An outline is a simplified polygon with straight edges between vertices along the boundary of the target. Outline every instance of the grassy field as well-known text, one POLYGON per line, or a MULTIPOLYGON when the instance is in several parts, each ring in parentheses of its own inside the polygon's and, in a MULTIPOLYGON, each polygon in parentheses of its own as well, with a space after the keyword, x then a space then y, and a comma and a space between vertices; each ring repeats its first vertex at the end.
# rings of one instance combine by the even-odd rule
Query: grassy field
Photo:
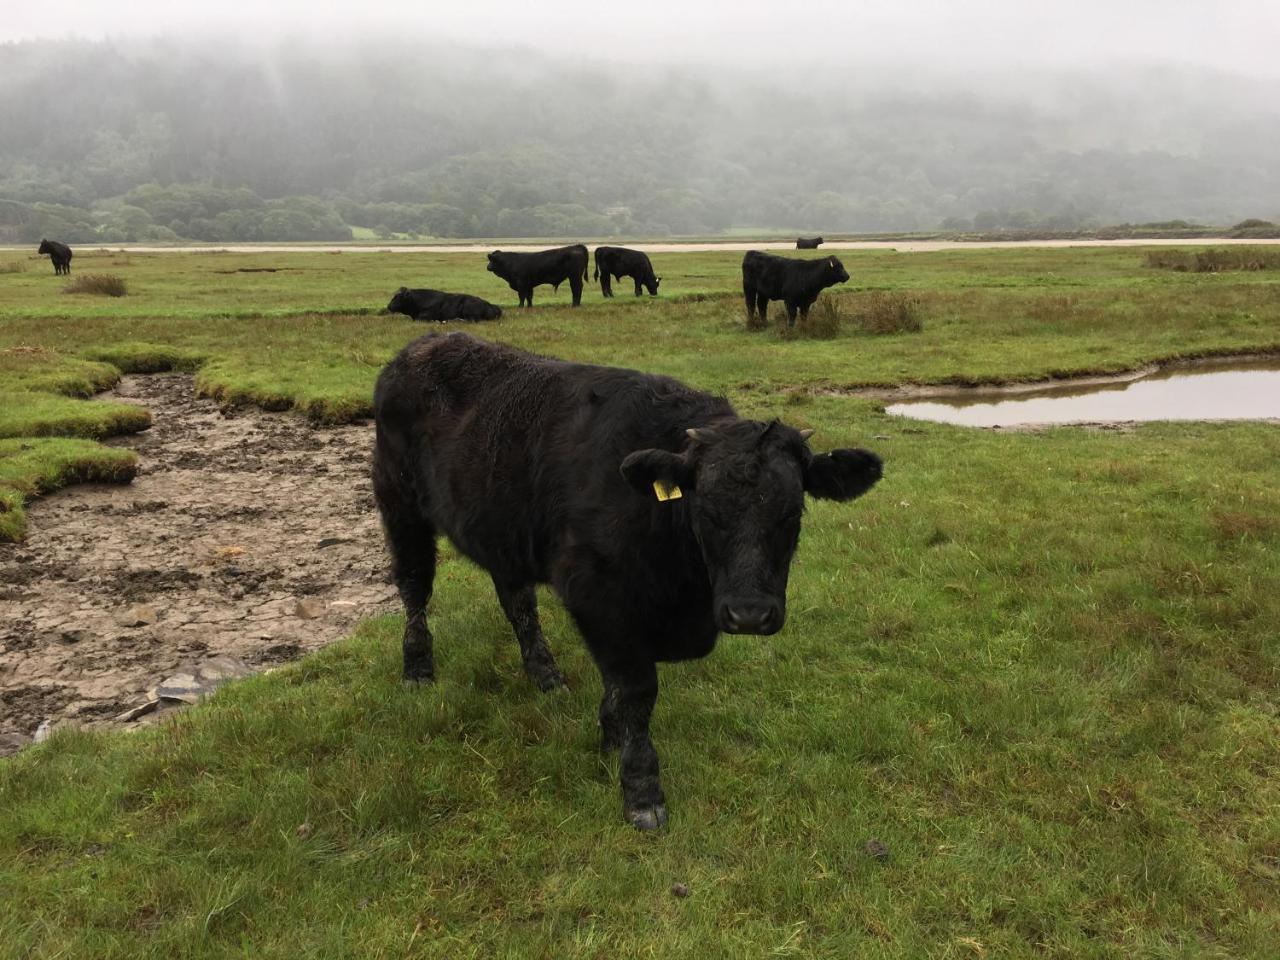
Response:
POLYGON ((112 735, 68 730, 0 765, 0 957, 1028 957, 1275 958, 1280 930, 1280 439, 1275 424, 1153 424, 1125 431, 984 432, 899 420, 838 388, 908 382, 996 382, 1127 368, 1170 357, 1280 349, 1280 282, 1264 273, 1192 274, 1145 268, 1143 250, 1021 250, 925 254, 844 255, 852 280, 837 298, 843 310, 880 291, 907 291, 922 304, 921 333, 808 340, 743 330, 735 254, 655 255, 664 297, 569 308, 566 287, 526 314, 476 255, 77 255, 76 270, 120 274, 131 292, 118 300, 65 294, 46 263, 0 276, 0 437, 0 519, 19 519, 22 493, 131 463, 92 438, 144 426, 124 407, 79 400, 127 369, 192 368, 206 393, 338 421, 366 413, 376 370, 422 326, 376 313, 400 284, 470 290, 504 305, 505 319, 475 332, 562 356, 664 371, 731 396, 741 412, 818 428, 814 447, 865 444, 886 457, 886 479, 862 501, 811 504, 792 578, 788 627, 774 638, 726 637, 707 661, 665 668, 654 726, 672 820, 659 836, 640 835, 621 822, 615 763, 596 754, 599 682, 562 609, 544 596, 545 629, 574 690, 548 699, 531 690, 486 575, 453 556, 442 563, 433 608, 439 684, 421 691, 399 685, 399 619, 370 620, 351 638, 295 665, 238 685, 149 732, 112 735))

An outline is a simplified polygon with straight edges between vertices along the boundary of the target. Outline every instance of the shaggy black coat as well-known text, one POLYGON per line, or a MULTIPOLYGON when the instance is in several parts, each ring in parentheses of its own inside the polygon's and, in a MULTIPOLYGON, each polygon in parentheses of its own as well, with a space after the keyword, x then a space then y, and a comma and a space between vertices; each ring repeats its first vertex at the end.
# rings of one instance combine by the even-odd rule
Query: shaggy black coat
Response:
POLYGON ((833 256, 817 260, 796 260, 749 250, 745 255, 742 266, 743 288, 746 305, 748 326, 766 325, 768 301, 781 299, 785 304, 789 327, 795 326, 797 309, 803 320, 823 289, 849 280, 849 276, 839 259, 833 256))
POLYGON ((787 575, 799 535, 804 494, 846 501, 869 489, 880 477, 880 460, 863 449, 813 455, 803 433, 782 424, 739 419, 725 399, 698 392, 671 378, 542 357, 459 333, 423 336, 406 347, 381 373, 375 393, 374 487, 406 616, 404 663, 405 680, 434 679, 433 639, 425 618, 436 566, 436 538, 442 534, 491 575, 503 610, 514 628, 528 675, 544 691, 565 683, 539 626, 534 585, 549 582, 576 622, 604 680, 599 716, 605 748, 622 748, 621 776, 625 817, 639 828, 656 828, 667 818, 648 721, 657 695, 656 663, 701 657, 712 651, 718 632, 773 634, 784 625, 787 575))
POLYGON ((571 287, 573 307, 580 306, 583 286, 587 278, 588 250, 582 243, 568 246, 530 253, 494 251, 488 254, 488 270, 508 282, 509 286, 518 293, 520 306, 532 306, 534 286, 550 284, 557 290, 559 285, 567 280, 571 287))
POLYGON ((441 322, 453 320, 474 321, 496 320, 501 316, 501 308, 482 299, 468 294, 450 293, 429 289, 411 289, 402 286, 396 292, 387 307, 388 312, 404 314, 416 320, 441 322))
POLYGON ((42 255, 49 255, 56 275, 70 275, 70 265, 73 254, 70 247, 60 242, 42 239, 37 252, 42 255))
POLYGON ((652 297, 657 295, 661 278, 656 277, 649 257, 644 252, 622 247, 600 246, 594 250, 595 268, 594 279, 601 281, 602 294, 606 297, 613 297, 611 280, 620 280, 624 276, 630 276, 634 282, 634 295, 640 297, 643 286, 652 297))

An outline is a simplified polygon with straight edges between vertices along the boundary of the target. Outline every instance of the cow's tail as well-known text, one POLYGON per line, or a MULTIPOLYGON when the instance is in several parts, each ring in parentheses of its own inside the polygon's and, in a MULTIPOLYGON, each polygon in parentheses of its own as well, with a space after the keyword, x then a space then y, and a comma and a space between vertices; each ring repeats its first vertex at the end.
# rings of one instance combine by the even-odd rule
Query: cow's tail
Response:
MULTIPOLYGON (((600 274, 598 259, 598 248, 593 257, 594 261, 594 275, 593 279, 598 281, 600 274)), ((585 279, 585 270, 584 272, 584 281, 585 279)))

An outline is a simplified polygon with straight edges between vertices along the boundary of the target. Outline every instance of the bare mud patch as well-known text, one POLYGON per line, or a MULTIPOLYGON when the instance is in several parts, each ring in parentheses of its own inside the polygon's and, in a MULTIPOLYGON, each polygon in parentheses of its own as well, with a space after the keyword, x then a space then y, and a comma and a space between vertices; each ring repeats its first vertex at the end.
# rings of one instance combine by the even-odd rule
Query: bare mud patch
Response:
POLYGON ((0 545, 0 730, 29 735, 43 722, 109 723, 179 666, 209 657, 226 656, 263 669, 301 656, 345 635, 359 618, 397 609, 368 474, 373 432, 370 424, 318 429, 299 417, 245 409, 226 415, 210 400, 196 398, 190 375, 126 376, 109 398, 146 405, 153 413, 153 428, 111 443, 138 451, 141 469, 131 485, 77 485, 29 504, 27 543, 0 545))

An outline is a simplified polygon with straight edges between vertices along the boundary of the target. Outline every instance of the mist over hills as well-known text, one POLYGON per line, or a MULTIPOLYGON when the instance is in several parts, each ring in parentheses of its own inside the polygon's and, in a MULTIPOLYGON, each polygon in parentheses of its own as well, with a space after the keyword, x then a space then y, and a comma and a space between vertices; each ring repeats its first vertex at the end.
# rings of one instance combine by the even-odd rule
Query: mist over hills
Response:
POLYGON ((1201 69, 1130 65, 1106 71, 1003 72, 991 62, 959 75, 903 64, 806 71, 766 64, 756 71, 565 62, 532 51, 393 41, 347 44, 134 41, 33 41, 0 45, 0 238, 25 242, 48 234, 73 242, 190 239, 220 241, 347 239, 352 229, 445 237, 596 236, 711 234, 736 229, 836 232, 1089 228, 1112 223, 1182 219, 1213 224, 1280 215, 1280 83, 1201 69))

